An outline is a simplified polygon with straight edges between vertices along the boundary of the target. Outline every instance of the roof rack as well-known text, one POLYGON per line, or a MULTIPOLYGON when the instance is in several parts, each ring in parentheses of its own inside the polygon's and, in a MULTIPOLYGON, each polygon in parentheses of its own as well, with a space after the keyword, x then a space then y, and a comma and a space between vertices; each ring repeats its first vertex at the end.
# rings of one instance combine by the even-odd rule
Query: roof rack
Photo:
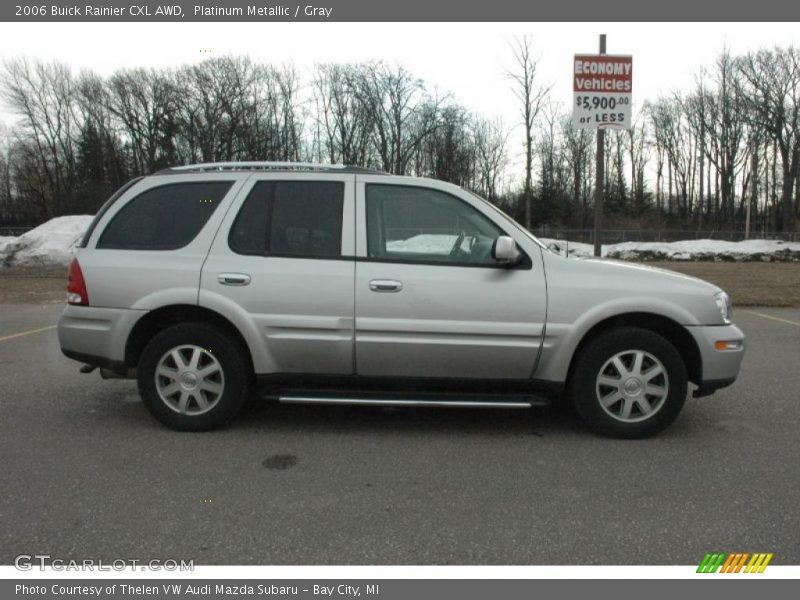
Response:
POLYGON ((307 162, 250 161, 234 161, 232 162, 224 162, 204 163, 172 167, 159 171, 158 174, 171 174, 194 172, 235 171, 309 171, 351 173, 379 173, 379 171, 357 167, 348 166, 341 164, 327 164, 307 162))

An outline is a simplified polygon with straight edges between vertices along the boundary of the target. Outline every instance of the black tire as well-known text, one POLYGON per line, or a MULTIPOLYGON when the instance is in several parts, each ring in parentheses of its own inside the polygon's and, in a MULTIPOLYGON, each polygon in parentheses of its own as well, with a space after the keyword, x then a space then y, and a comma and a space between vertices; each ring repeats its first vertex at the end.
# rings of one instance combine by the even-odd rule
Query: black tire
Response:
POLYGON ((251 364, 245 350, 237 340, 223 330, 203 323, 191 322, 172 326, 160 332, 149 341, 142 352, 137 369, 137 377, 140 396, 150 413, 163 424, 175 430, 184 431, 207 431, 225 426, 233 419, 251 394, 254 379, 251 364), (156 386, 156 369, 162 358, 173 349, 182 346, 196 346, 203 349, 216 360, 221 369, 222 393, 216 395, 210 409, 200 414, 185 414, 177 412, 167 404, 167 400, 162 399, 156 386))
MULTIPOLYGON (((600 334, 588 341, 577 356, 571 372, 568 393, 580 417, 594 431, 611 437, 630 439, 645 438, 656 434, 663 430, 675 420, 685 403, 688 383, 686 367, 681 355, 667 339, 652 331, 636 327, 621 327, 600 334), (616 393, 613 388, 598 387, 598 378, 607 362, 617 355, 627 351, 641 351, 660 361, 667 378, 655 378, 656 384, 663 388, 666 381, 666 394, 654 402, 652 396, 644 397, 648 404, 652 401, 653 412, 648 416, 635 401, 629 404, 634 407, 627 418, 636 420, 622 420, 622 407, 628 397, 621 395, 618 403, 606 409, 601 403, 600 396, 605 395, 610 398, 616 393), (615 416, 609 413, 616 410, 620 413, 615 416)), ((633 381, 632 386, 636 389, 637 384, 633 381)), ((622 381, 625 376, 620 376, 618 380, 622 381)))

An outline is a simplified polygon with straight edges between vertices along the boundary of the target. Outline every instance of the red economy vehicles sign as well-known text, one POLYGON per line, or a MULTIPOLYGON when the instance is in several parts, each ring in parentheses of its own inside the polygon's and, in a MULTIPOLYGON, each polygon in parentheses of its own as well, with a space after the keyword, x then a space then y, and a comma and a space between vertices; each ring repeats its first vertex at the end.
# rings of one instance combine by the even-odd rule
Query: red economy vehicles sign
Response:
POLYGON ((573 127, 585 129, 608 128, 629 129, 631 121, 632 68, 632 56, 610 55, 575 55, 573 81, 574 100, 573 107, 573 127))

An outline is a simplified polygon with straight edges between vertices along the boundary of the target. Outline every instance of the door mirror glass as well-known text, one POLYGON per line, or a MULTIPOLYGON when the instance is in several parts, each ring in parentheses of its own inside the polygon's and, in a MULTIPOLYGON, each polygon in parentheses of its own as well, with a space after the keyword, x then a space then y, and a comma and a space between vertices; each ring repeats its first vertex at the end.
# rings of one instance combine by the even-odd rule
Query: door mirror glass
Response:
POLYGON ((499 236, 495 241, 492 248, 492 257, 497 262, 506 265, 514 265, 518 263, 521 257, 521 253, 514 239, 508 236, 499 236))

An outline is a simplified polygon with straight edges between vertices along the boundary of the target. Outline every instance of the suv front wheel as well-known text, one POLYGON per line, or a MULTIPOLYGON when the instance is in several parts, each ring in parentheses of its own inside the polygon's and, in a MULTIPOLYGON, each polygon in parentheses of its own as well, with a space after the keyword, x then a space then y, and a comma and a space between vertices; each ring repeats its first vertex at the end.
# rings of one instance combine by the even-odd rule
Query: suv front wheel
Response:
POLYGON ((569 391, 576 410, 589 427, 603 434, 620 438, 644 438, 658 433, 674 421, 685 402, 688 384, 686 367, 680 354, 670 342, 657 333, 636 327, 624 327, 605 332, 590 340, 581 351, 573 368, 569 391))
POLYGON ((253 376, 247 357, 236 340, 222 330, 200 323, 185 323, 169 327, 153 337, 143 350, 137 370, 138 388, 145 406, 163 424, 173 429, 185 431, 204 431, 224 426, 236 415, 250 394, 253 376))

